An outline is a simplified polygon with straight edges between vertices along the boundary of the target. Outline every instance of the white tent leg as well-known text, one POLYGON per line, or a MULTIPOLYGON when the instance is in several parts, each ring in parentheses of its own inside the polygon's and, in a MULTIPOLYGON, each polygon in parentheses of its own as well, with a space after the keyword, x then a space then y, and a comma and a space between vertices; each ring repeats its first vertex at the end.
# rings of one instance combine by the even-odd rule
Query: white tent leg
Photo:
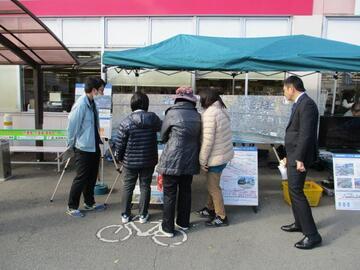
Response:
POLYGON ((248 85, 249 79, 248 72, 246 72, 245 77, 245 96, 248 96, 248 85))
POLYGON ((337 72, 334 76, 333 92, 332 106, 331 111, 331 115, 334 115, 335 109, 336 96, 337 88, 337 81, 338 77, 337 72))

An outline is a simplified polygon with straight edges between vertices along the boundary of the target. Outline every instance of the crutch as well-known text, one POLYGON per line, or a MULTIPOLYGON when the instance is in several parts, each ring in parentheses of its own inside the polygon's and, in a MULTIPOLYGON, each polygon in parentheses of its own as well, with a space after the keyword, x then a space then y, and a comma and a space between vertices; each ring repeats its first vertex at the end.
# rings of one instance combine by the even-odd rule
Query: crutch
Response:
POLYGON ((115 168, 118 173, 113 183, 106 199, 105 200, 104 205, 107 205, 107 202, 120 176, 121 175, 123 166, 119 167, 118 168, 118 164, 117 164, 113 153, 110 145, 108 141, 108 138, 105 138, 105 141, 108 143, 109 151, 111 155, 115 168))
POLYGON ((58 188, 62 180, 66 170, 67 170, 67 168, 71 159, 71 158, 70 156, 67 160, 63 170, 59 179, 53 193, 51 197, 50 202, 53 202, 53 199, 58 188))
POLYGON ((73 151, 71 147, 68 147, 62 154, 58 156, 55 160, 58 160, 62 158, 66 159, 66 162, 63 170, 55 188, 50 200, 50 202, 53 202, 54 197, 60 184, 62 180, 66 170, 67 170, 69 163, 73 155, 73 151))

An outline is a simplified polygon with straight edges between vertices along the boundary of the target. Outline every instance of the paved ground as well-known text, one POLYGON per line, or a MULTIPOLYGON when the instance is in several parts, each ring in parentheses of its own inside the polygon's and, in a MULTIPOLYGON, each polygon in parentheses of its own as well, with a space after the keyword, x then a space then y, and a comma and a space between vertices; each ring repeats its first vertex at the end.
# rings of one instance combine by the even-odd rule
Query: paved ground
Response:
MULTIPOLYGON (((64 214, 67 196, 74 172, 70 170, 66 175, 52 204, 49 200, 59 175, 52 165, 33 166, 27 165, 18 165, 13 167, 13 179, 0 184, 0 270, 31 269, 151 269, 329 269, 359 269, 360 214, 356 212, 335 211, 333 198, 323 197, 319 207, 312 209, 324 241, 323 246, 311 251, 302 251, 294 248, 293 244, 303 237, 298 233, 284 233, 278 227, 292 221, 289 206, 283 202, 278 172, 264 167, 260 167, 260 196, 261 210, 256 215, 250 207, 227 207, 228 215, 231 223, 230 227, 212 229, 204 226, 202 220, 192 214, 191 219, 195 226, 187 233, 187 240, 183 242, 183 234, 179 235, 169 242, 160 237, 154 239, 171 245, 177 242, 183 243, 175 247, 163 247, 155 243, 150 236, 146 237, 135 236, 135 231, 128 240, 122 242, 108 243, 99 240, 96 235, 104 226, 121 224, 119 205, 120 199, 119 190, 111 196, 109 209, 102 213, 89 213, 84 219, 74 219, 64 214)), ((204 177, 200 175, 193 180, 193 211, 202 207, 206 197, 204 177)), ((127 229, 123 228, 115 235, 117 227, 103 230, 99 236, 106 240, 115 240, 128 236, 127 229)), ((115 175, 111 164, 106 164, 105 177, 110 185, 115 175)), ((161 209, 151 209, 152 221, 161 219, 161 209)), ((326 174, 312 171, 310 176, 318 180, 324 178, 326 174)), ((151 228, 149 224, 136 226, 143 232, 151 228)), ((104 202, 105 196, 98 196, 97 201, 104 202)))

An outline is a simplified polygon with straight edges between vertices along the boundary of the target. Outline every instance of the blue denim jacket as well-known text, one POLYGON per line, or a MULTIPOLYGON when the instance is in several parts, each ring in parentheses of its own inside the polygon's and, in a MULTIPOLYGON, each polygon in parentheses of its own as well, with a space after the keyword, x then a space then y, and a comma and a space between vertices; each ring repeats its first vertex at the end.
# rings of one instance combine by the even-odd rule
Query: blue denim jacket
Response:
MULTIPOLYGON (((87 96, 83 94, 76 102, 73 106, 71 111, 68 117, 67 140, 68 147, 75 147, 81 151, 90 152, 96 152, 95 141, 95 132, 94 121, 98 121, 97 122, 97 127, 99 127, 99 119, 97 109, 96 112, 96 119, 94 120, 94 114, 92 106, 87 96)), ((94 103, 93 106, 97 106, 94 103)))

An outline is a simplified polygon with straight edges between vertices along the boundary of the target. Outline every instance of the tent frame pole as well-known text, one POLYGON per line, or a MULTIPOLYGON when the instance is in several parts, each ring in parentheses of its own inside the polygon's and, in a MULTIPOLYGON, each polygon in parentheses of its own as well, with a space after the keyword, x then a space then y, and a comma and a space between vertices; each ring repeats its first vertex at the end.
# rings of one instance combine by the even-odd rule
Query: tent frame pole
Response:
POLYGON ((234 71, 232 74, 231 72, 232 80, 232 95, 236 94, 235 93, 235 78, 237 75, 234 71))
POLYGON ((335 107, 336 97, 337 87, 338 73, 336 72, 333 77, 334 78, 333 91, 332 106, 331 111, 331 115, 333 116, 335 112, 335 107))
POLYGON ((138 83, 139 71, 137 70, 135 70, 135 84, 134 93, 137 92, 138 92, 138 83))
POLYGON ((249 75, 247 71, 245 74, 245 96, 248 96, 248 92, 249 80, 249 75))

